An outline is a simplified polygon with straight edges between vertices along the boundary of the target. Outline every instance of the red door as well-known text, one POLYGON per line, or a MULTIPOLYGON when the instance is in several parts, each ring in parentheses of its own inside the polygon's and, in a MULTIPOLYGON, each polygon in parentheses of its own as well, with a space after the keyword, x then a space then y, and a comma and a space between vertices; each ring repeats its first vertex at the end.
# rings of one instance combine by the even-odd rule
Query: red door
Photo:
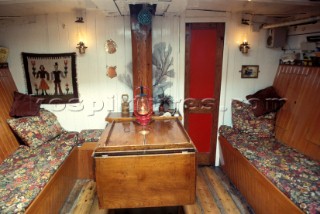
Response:
POLYGON ((201 164, 213 164, 215 159, 216 142, 217 134, 218 116, 220 93, 223 44, 224 30, 224 24, 220 23, 193 23, 186 26, 187 31, 186 38, 186 71, 185 94, 184 112, 185 116, 185 127, 194 143, 198 151, 198 162, 201 164))

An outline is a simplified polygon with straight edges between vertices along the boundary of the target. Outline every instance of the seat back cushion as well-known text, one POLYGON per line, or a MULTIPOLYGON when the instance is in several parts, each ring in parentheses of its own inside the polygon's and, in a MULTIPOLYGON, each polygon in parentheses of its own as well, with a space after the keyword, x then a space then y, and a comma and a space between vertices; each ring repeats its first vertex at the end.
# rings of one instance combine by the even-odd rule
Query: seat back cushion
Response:
POLYGON ((39 116, 40 110, 41 100, 37 98, 14 91, 14 99, 12 105, 10 109, 9 115, 12 117, 16 117, 35 116, 39 116))
POLYGON ((268 114, 268 113, 277 111, 284 105, 285 101, 286 100, 280 97, 272 86, 268 87, 260 90, 253 94, 249 95, 246 96, 246 97, 252 106, 252 110, 255 116, 257 117, 268 114))
POLYGON ((262 116, 256 117, 253 112, 252 107, 251 105, 237 100, 233 100, 232 103, 232 123, 234 128, 243 133, 248 133, 257 137, 273 137, 275 134, 275 121, 276 113, 272 112, 262 116))
POLYGON ((15 133, 22 141, 22 142, 31 147, 36 147, 40 145, 44 142, 48 141, 56 137, 61 134, 65 130, 61 126, 57 119, 56 115, 49 111, 44 109, 40 109, 40 116, 35 116, 16 118, 11 118, 7 120, 9 125, 15 133))

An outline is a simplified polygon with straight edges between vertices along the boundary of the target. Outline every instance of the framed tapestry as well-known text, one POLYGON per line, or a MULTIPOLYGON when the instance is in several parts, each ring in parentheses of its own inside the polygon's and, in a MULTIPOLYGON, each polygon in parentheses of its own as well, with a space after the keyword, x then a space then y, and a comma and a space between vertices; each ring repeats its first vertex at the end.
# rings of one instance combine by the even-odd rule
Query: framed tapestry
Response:
POLYGON ((25 53, 23 51, 22 55, 26 79, 28 93, 36 97, 41 98, 43 104, 73 103, 79 103, 77 80, 76 69, 76 65, 75 61, 76 53, 45 54, 25 53))

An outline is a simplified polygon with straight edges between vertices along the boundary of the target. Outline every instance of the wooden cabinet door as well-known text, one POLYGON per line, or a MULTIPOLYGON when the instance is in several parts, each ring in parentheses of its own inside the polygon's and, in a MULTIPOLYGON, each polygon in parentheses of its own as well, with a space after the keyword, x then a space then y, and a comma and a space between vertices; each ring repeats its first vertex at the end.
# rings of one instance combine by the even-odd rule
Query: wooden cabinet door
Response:
POLYGON ((197 159, 199 164, 213 164, 215 160, 216 144, 218 124, 219 103, 220 95, 221 80, 224 32, 225 27, 223 23, 191 23, 186 25, 186 50, 185 91, 184 114, 185 117, 184 124, 187 131, 194 143, 198 151, 197 159))

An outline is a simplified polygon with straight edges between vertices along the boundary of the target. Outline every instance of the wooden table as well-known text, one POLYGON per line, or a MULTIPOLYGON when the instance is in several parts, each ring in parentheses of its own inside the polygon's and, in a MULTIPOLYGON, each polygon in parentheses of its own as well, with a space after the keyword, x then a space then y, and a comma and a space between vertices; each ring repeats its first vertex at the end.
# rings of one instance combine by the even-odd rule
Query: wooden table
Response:
POLYGON ((172 119, 170 120, 154 120, 147 126, 142 126, 133 121, 114 121, 109 124, 102 135, 97 147, 94 152, 95 170, 99 203, 101 208, 129 208, 146 207, 175 206, 195 203, 195 189, 196 167, 195 148, 193 144, 178 119, 172 119))

